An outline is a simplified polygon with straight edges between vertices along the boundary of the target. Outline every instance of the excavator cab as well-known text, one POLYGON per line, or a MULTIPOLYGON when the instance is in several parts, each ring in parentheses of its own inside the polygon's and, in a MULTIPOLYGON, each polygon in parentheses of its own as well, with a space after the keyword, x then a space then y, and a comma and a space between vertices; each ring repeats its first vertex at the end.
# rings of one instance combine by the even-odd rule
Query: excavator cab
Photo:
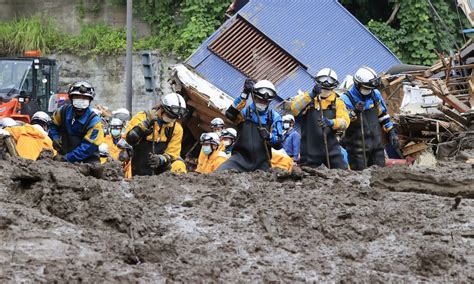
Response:
POLYGON ((51 96, 56 94, 58 83, 58 69, 55 60, 32 55, 31 57, 5 58, 0 58, 0 117, 11 117, 14 119, 29 122, 31 115, 38 111, 43 111, 48 112, 50 99, 51 96))

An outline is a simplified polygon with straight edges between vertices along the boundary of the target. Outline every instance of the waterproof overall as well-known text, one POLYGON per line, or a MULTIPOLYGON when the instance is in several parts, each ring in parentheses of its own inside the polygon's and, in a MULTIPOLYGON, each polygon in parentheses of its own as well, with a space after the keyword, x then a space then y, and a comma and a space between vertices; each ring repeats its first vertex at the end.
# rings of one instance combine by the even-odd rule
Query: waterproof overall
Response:
MULTIPOLYGON (((353 170, 361 170, 365 169, 365 163, 364 154, 366 155, 367 167, 374 165, 385 166, 385 162, 384 147, 382 142, 381 129, 378 117, 378 103, 373 97, 374 107, 364 111, 357 116, 356 120, 352 121, 349 127, 346 131, 343 139, 343 143, 345 146, 348 153, 348 157, 350 168, 353 170), (363 127, 365 142, 365 154, 363 148, 362 133, 360 115, 363 119, 363 127)), ((354 107, 356 103, 350 93, 346 93, 354 107)))
MULTIPOLYGON (((75 148, 79 147, 88 131, 88 126, 91 122, 97 115, 93 112, 91 112, 85 123, 83 127, 79 132, 75 133, 71 133, 67 132, 65 124, 59 127, 61 135, 62 149, 61 154, 65 155, 70 152, 72 152, 75 148)), ((81 162, 85 163, 100 163, 100 155, 98 150, 81 162)), ((62 124, 66 123, 66 117, 67 109, 72 107, 72 105, 62 107, 61 112, 62 124)))
MULTIPOLYGON (((336 137, 336 133, 331 127, 321 127, 318 122, 321 120, 321 113, 320 109, 315 109, 312 103, 303 117, 302 123, 301 156, 301 164, 305 166, 317 167, 323 164, 329 167, 327 164, 326 150, 323 131, 326 133, 328 147, 330 166, 331 169, 347 169, 347 166, 342 156, 339 143, 336 137)), ((336 119, 336 99, 323 112, 324 117, 331 119, 336 119)))
MULTIPOLYGON (((162 166, 157 169, 153 169, 149 166, 148 162, 148 158, 150 153, 157 154, 159 155, 164 153, 173 134, 175 125, 174 123, 173 127, 169 128, 165 130, 166 141, 157 141, 156 137, 153 137, 153 141, 149 141, 144 137, 138 144, 133 147, 133 157, 131 161, 132 167, 132 175, 148 176, 161 174, 169 169, 169 165, 162 166)), ((158 137, 161 137, 161 132, 163 128, 162 126, 158 133, 158 137)))
MULTIPOLYGON (((227 170, 236 170, 240 172, 249 172, 259 170, 267 171, 270 167, 270 166, 266 152, 268 150, 271 159, 272 152, 269 144, 260 137, 257 123, 251 121, 252 111, 250 107, 249 107, 244 121, 238 125, 238 136, 233 148, 231 157, 218 168, 217 172, 221 172, 227 170)), ((272 121, 272 111, 268 110, 267 127, 268 131, 271 131, 272 121)))

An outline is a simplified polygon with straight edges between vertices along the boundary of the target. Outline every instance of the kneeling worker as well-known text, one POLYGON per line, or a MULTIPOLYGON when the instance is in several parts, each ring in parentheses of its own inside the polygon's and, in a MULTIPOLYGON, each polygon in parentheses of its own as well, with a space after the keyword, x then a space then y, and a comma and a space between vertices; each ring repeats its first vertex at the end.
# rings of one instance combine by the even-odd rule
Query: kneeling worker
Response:
POLYGON ((219 167, 218 171, 235 170, 242 172, 248 172, 258 170, 268 170, 271 166, 271 147, 278 149, 282 149, 282 125, 281 116, 275 111, 269 109, 269 104, 276 96, 276 90, 273 84, 267 80, 258 81, 255 85, 252 80, 246 80, 242 94, 236 98, 234 102, 226 111, 226 116, 237 125, 239 134, 232 151, 232 156, 224 163, 219 167), (254 99, 252 103, 246 107, 248 98, 254 99))
POLYGON ((214 133, 203 133, 200 138, 201 147, 202 146, 198 161, 196 172, 203 173, 213 173, 223 163, 228 159, 227 155, 224 152, 220 151, 220 140, 218 134, 214 133))
POLYGON ((144 176, 157 175, 169 170, 176 173, 186 173, 186 166, 184 162, 180 157, 183 129, 181 125, 177 120, 183 118, 187 113, 186 104, 184 98, 180 95, 176 93, 166 94, 162 99, 161 103, 148 112, 143 111, 138 113, 133 117, 128 126, 126 132, 126 142, 133 146, 132 169, 132 175, 140 175, 144 176))

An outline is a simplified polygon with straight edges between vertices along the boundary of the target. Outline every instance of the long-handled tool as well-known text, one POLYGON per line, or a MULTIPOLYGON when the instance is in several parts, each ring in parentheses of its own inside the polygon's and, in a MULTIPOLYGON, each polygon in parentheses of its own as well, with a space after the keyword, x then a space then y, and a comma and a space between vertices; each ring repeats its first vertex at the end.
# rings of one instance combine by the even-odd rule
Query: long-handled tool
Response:
MULTIPOLYGON (((270 169, 272 166, 271 161, 271 157, 268 149, 267 142, 264 140, 263 140, 265 151, 267 157, 267 161, 269 165, 270 169)), ((258 112, 257 109, 255 109, 255 115, 256 115, 259 128, 260 130, 262 127, 262 125, 260 117, 258 112)), ((255 99, 254 90, 252 89, 251 93, 253 104, 254 102, 255 108, 256 108, 256 103, 255 99)), ((267 123, 269 123, 268 120, 267 123)), ((270 109, 269 111, 271 111, 270 109)))
POLYGON ((360 119, 361 128, 362 142, 363 153, 364 161, 364 168, 367 168, 368 163, 367 162, 366 150, 365 137, 364 125, 363 112, 365 110, 362 110, 359 115, 360 119))
MULTIPOLYGON (((323 138, 324 143, 325 147, 326 158, 327 164, 328 169, 331 169, 329 153, 328 143, 327 139, 326 126, 322 126, 323 138)), ((318 100, 320 112, 320 117, 322 123, 324 120, 324 116, 321 98, 319 94, 318 96, 318 100)))

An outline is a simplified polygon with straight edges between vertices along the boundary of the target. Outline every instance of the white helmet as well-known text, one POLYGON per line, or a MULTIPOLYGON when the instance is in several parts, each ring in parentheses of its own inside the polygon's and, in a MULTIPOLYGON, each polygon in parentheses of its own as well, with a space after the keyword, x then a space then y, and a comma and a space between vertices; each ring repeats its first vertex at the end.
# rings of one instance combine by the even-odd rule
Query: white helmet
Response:
POLYGON ((103 144, 100 144, 98 148, 99 148, 99 152, 100 156, 105 157, 107 157, 109 154, 109 146, 105 143, 101 143, 103 144))
POLYGON ((68 91, 69 96, 80 95, 86 96, 91 98, 91 100, 94 99, 95 95, 95 91, 93 87, 89 82, 84 81, 80 81, 71 85, 68 91))
POLYGON ((295 119, 293 115, 290 114, 286 114, 288 115, 284 115, 282 118, 282 121, 285 122, 293 122, 294 124, 295 120, 295 119))
POLYGON ((35 113, 34 114, 31 118, 32 124, 35 120, 48 124, 51 120, 50 116, 46 113, 42 111, 39 111, 35 113))
POLYGON ((262 99, 269 100, 273 100, 276 96, 277 92, 275 87, 273 83, 267 80, 259 80, 254 86, 254 94, 258 97, 262 99))
POLYGON ((342 83, 340 84, 338 88, 344 90, 349 90, 352 86, 354 83, 354 81, 353 76, 349 75, 347 75, 342 83))
POLYGON ((220 145, 220 139, 218 134, 210 132, 212 133, 203 133, 200 137, 200 142, 201 144, 208 143, 218 146, 220 145))
POLYGON ((180 95, 176 93, 171 93, 162 97, 162 103, 161 105, 168 116, 174 119, 181 119, 187 114, 186 103, 183 97, 180 95))
POLYGON ((129 121, 131 117, 130 113, 127 109, 123 108, 120 108, 112 112, 113 117, 116 118, 117 118, 124 122, 127 121, 129 121))
POLYGON ((221 133, 221 138, 227 138, 236 139, 237 135, 237 131, 233 128, 225 128, 221 133))
POLYGON ((121 120, 118 118, 114 118, 110 121, 109 126, 112 127, 123 127, 123 123, 122 120, 121 120))
POLYGON ((324 68, 318 72, 315 78, 317 83, 319 83, 323 89, 331 90, 335 88, 336 88, 339 83, 338 81, 338 77, 335 71, 329 68, 324 68))
POLYGON ((353 78, 355 86, 360 90, 361 86, 368 89, 373 89, 377 88, 380 84, 381 83, 381 79, 374 70, 368 67, 361 67, 355 74, 353 78))
POLYGON ((217 127, 222 127, 222 129, 225 125, 223 119, 222 119, 218 117, 217 117, 213 119, 210 124, 211 129, 217 127))
POLYGON ((5 117, 5 118, 0 119, 0 126, 4 128, 9 127, 17 126, 17 122, 16 121, 9 117, 5 117))

